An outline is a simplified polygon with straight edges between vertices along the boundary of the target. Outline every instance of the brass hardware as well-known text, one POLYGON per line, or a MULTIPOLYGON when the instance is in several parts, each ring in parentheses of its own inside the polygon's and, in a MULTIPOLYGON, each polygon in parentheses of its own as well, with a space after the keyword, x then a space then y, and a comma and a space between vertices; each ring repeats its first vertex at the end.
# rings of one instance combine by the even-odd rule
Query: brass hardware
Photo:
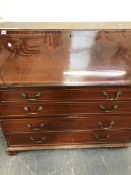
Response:
POLYGON ((37 140, 33 137, 30 137, 30 140, 36 143, 43 143, 45 141, 46 137, 43 137, 39 139, 41 140, 37 140))
POLYGON ((119 105, 113 105, 111 109, 107 109, 102 105, 100 105, 100 107, 103 111, 107 113, 112 112, 119 107, 117 106, 119 105))
POLYGON ((21 95, 24 99, 31 101, 35 101, 40 97, 41 97, 42 94, 39 92, 34 95, 34 97, 30 98, 27 93, 22 92, 21 95))
POLYGON ((100 127, 101 126, 102 129, 106 130, 111 129, 114 123, 114 121, 112 121, 107 125, 109 126, 103 126, 103 123, 99 121, 98 123, 100 127))
POLYGON ((24 111, 27 112, 27 113, 32 115, 39 114, 39 112, 43 110, 43 107, 41 106, 40 105, 37 109, 38 112, 30 112, 30 108, 28 107, 24 107, 24 111))
POLYGON ((32 130, 35 131, 37 131, 43 129, 45 125, 42 123, 38 126, 40 127, 34 127, 30 124, 25 125, 32 130))
POLYGON ((115 97, 109 97, 108 93, 106 92, 102 92, 102 93, 106 98, 106 100, 117 100, 118 98, 122 93, 123 92, 120 91, 116 92, 115 97))
POLYGON ((98 141, 107 141, 110 137, 110 135, 101 136, 97 135, 95 136, 98 141))

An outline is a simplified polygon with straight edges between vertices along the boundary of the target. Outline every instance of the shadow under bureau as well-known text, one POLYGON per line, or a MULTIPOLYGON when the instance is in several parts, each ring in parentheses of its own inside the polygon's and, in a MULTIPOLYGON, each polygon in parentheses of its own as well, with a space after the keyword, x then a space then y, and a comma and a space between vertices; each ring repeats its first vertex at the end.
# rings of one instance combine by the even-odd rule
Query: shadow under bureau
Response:
POLYGON ((0 40, 0 117, 2 129, 6 139, 8 147, 7 150, 11 156, 20 151, 61 148, 77 148, 100 147, 123 147, 130 146, 131 138, 131 30, 117 29, 100 30, 86 29, 82 30, 74 29, 23 29, 1 29, 0 40))

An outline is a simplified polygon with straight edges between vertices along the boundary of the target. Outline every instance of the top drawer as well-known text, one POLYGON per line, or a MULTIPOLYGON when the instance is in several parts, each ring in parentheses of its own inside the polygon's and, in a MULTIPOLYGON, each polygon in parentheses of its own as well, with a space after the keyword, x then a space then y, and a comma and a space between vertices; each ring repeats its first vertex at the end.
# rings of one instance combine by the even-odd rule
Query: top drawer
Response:
POLYGON ((97 100, 104 100, 108 101, 115 100, 131 100, 131 88, 110 88, 112 89, 106 88, 100 88, 102 89, 94 88, 13 88, 15 89, 5 90, 0 90, 0 100, 1 102, 12 101, 34 102, 37 101, 63 101, 68 100, 72 101, 77 100, 75 101, 90 100, 88 101, 97 100))

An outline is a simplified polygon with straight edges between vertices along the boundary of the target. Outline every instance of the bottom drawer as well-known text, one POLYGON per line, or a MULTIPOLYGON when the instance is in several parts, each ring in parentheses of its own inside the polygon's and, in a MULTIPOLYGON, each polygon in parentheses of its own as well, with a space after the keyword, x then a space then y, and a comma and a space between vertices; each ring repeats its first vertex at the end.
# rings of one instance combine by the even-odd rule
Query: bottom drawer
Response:
POLYGON ((54 145, 65 145, 85 144, 89 144, 112 143, 129 143, 130 141, 131 130, 126 130, 102 131, 96 130, 98 131, 91 131, 73 132, 51 132, 35 133, 30 133, 11 134, 7 134, 5 135, 8 143, 8 145, 31 145, 54 145))

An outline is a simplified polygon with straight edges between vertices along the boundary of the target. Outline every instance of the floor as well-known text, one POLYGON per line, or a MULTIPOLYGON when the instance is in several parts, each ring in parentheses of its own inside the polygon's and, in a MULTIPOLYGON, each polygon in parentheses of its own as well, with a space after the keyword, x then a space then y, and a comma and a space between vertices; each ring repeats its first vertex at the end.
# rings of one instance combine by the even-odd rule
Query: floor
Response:
POLYGON ((51 150, 23 152, 19 153, 15 156, 8 156, 6 153, 6 144, 5 140, 1 131, 0 132, 0 175, 131 175, 131 148, 115 149, 117 148, 111 149, 112 148, 92 149, 82 149, 62 150, 51 150))

